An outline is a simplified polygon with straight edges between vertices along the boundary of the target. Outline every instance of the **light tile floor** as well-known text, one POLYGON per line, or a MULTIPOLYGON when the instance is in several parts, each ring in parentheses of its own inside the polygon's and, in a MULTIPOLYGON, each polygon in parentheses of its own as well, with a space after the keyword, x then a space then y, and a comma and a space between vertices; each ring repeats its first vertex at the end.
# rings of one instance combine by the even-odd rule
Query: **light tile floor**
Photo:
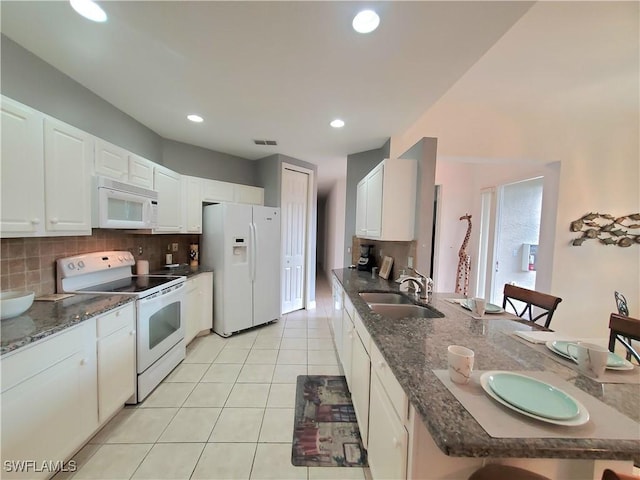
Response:
POLYGON ((324 278, 318 278, 315 310, 303 310, 284 315, 280 321, 224 339, 214 334, 195 339, 187 348, 187 357, 142 404, 122 409, 76 456, 77 473, 56 475, 55 480, 67 479, 294 479, 315 480, 326 479, 365 479, 365 470, 360 468, 293 467, 291 463, 291 446, 294 416, 295 384, 298 375, 311 374, 341 375, 330 333, 331 295, 330 287, 324 278))

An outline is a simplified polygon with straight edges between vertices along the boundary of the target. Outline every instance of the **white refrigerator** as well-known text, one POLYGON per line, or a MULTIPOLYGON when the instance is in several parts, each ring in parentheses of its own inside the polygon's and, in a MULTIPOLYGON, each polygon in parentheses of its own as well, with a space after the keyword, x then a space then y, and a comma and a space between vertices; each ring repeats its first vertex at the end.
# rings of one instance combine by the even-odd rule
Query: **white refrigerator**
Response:
POLYGON ((214 311, 213 330, 218 334, 225 337, 239 331, 279 319, 281 311, 280 259, 281 255, 280 208, 235 204, 216 204, 203 207, 203 230, 200 257, 202 263, 214 269, 214 311))

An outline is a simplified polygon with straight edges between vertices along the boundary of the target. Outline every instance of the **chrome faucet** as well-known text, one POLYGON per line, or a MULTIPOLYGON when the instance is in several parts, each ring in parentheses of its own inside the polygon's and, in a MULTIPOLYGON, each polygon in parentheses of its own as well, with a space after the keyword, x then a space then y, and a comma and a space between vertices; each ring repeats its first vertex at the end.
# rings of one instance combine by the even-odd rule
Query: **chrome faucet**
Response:
POLYGON ((433 281, 410 266, 409 268, 415 272, 415 276, 405 277, 400 283, 410 282, 414 285, 415 293, 419 295, 420 300, 428 300, 428 294, 432 291, 432 287, 433 281))

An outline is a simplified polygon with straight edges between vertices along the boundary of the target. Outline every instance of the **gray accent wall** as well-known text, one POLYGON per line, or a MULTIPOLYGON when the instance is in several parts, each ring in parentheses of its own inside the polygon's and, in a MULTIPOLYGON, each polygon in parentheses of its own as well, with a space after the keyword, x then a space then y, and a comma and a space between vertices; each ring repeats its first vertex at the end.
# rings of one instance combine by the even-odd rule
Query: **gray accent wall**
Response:
POLYGON ((256 186, 264 186, 257 182, 256 162, 239 157, 168 139, 162 139, 162 163, 167 167, 182 174, 187 175, 235 183, 256 186))
POLYGON ((355 234, 356 213, 357 183, 385 158, 389 158, 390 150, 390 139, 381 148, 347 155, 346 194, 345 225, 344 258, 344 266, 352 265, 352 254, 346 250, 352 246, 352 238, 355 234))
POLYGON ((280 159, 280 155, 276 154, 256 160, 256 173, 258 184, 264 188, 264 200, 265 206, 280 207, 281 203, 280 190, 281 178, 280 159))
POLYGON ((0 90, 2 94, 42 112, 137 154, 154 162, 162 164, 162 137, 109 103, 71 78, 22 47, 6 36, 0 35, 1 63, 0 90))

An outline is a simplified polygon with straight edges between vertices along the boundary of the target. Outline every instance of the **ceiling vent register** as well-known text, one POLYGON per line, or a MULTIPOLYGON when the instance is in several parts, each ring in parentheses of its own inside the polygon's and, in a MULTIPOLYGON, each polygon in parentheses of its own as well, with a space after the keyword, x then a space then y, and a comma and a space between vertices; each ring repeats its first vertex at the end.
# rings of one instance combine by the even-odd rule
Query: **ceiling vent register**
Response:
POLYGON ((262 140, 254 139, 253 142, 257 145, 277 146, 277 141, 273 140, 262 140))

